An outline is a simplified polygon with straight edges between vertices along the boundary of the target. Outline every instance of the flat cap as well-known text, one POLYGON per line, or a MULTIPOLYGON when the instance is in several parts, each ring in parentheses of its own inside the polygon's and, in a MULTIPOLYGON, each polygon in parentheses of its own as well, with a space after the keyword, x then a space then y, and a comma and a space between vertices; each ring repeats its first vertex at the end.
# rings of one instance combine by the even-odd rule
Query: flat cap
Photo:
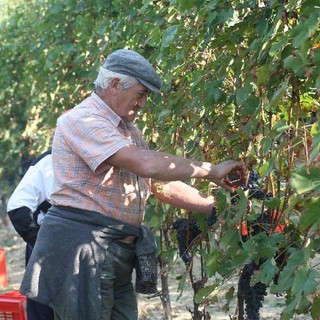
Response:
POLYGON ((136 52, 132 50, 125 49, 121 49, 115 51, 108 56, 104 64, 103 63, 103 68, 107 69, 114 72, 134 77, 146 87, 150 90, 159 93, 161 85, 161 80, 154 68, 143 56, 136 52))

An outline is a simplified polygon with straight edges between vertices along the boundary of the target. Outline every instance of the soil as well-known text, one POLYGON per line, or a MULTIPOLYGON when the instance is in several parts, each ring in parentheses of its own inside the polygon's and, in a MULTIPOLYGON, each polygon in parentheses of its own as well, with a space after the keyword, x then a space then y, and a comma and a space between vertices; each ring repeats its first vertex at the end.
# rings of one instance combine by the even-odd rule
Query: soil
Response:
MULTIPOLYGON (((6 253, 6 265, 8 281, 8 286, 0 288, 0 294, 13 290, 18 289, 24 272, 25 244, 13 228, 10 223, 4 224, 2 220, 0 224, 0 248, 4 248, 6 253)), ((177 276, 183 274, 184 270, 184 265, 179 260, 170 272, 169 281, 170 296, 172 311, 172 320, 191 320, 192 318, 189 310, 193 310, 193 292, 188 280, 182 294, 178 289, 178 283, 177 276)), ((139 320, 160 320, 164 319, 163 314, 163 309, 159 296, 154 297, 138 294, 139 310, 139 320)), ((260 311, 261 316, 260 320, 273 320, 280 319, 280 316, 285 306, 284 297, 278 297, 272 294, 268 294, 264 300, 263 307, 260 311)), ((230 309, 227 313, 222 310, 226 302, 224 298, 225 292, 222 288, 218 295, 218 302, 205 310, 211 315, 211 319, 218 320, 231 320, 235 316, 237 307, 235 303, 230 305, 230 309)), ((292 318, 298 320, 311 320, 310 316, 303 315, 292 318)), ((236 286, 237 279, 232 279, 234 285, 236 286)), ((230 281, 227 286, 230 287, 230 281)))

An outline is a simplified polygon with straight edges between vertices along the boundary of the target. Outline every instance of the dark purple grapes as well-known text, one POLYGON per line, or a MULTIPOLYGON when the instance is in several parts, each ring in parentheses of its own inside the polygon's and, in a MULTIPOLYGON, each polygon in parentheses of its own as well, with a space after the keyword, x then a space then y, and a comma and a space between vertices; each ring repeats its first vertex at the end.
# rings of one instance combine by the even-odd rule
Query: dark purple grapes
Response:
POLYGON ((194 240, 201 232, 201 231, 195 219, 190 219, 188 220, 184 218, 178 218, 173 224, 173 229, 177 231, 177 237, 179 252, 179 254, 182 260, 186 263, 190 263, 191 260, 190 247, 191 244, 194 240))
POLYGON ((245 265, 241 272, 240 278, 238 284, 238 292, 244 299, 246 305, 245 309, 248 320, 260 320, 260 309, 263 305, 264 298, 268 292, 266 292, 267 286, 260 282, 255 283, 251 288, 251 278, 255 271, 259 268, 257 264, 253 262, 245 265))
POLYGON ((210 227, 212 227, 215 223, 217 220, 217 212, 215 207, 212 207, 212 208, 206 220, 207 225, 210 227))
MULTIPOLYGON (((190 251, 192 242, 196 239, 196 237, 200 235, 202 231, 201 230, 195 218, 190 218, 192 219, 180 218, 173 222, 173 229, 177 231, 177 238, 179 251, 179 255, 185 263, 190 263, 191 259, 191 253, 190 251)), ((217 217, 216 208, 212 207, 211 211, 208 215, 206 219, 206 223, 208 227, 212 227, 215 222, 217 221, 217 217)))

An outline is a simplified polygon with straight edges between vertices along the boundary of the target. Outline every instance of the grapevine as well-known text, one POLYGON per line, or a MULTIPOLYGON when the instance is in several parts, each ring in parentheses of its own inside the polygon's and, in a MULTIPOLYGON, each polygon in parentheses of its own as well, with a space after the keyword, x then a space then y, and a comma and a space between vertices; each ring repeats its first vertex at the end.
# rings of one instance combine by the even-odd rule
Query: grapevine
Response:
MULTIPOLYGON (((260 320, 260 309, 263 305, 264 297, 266 296, 267 285, 261 282, 258 282, 252 285, 252 277, 255 271, 259 270, 261 260, 258 264, 254 262, 250 262, 244 266, 241 272, 238 284, 238 294, 239 302, 243 299, 245 303, 245 309, 248 320, 260 320)), ((248 223, 248 234, 246 235, 241 234, 243 242, 247 240, 249 236, 253 236, 263 231, 271 231, 272 229, 269 213, 264 211, 255 221, 248 223)), ((251 171, 248 183, 243 189, 248 191, 248 199, 253 198, 260 200, 270 199, 272 195, 261 190, 258 185, 258 176, 255 170, 251 171)), ((237 199, 237 195, 235 193, 233 199, 237 199)))

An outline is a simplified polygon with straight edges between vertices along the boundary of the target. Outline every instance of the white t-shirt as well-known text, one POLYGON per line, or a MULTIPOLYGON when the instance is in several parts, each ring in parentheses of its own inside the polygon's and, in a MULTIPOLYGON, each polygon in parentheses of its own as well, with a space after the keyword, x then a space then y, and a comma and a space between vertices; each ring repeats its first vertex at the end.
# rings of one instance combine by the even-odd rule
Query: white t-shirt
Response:
MULTIPOLYGON (((53 176, 52 159, 51 154, 48 154, 38 162, 34 165, 29 167, 29 168, 16 188, 10 198, 7 205, 7 212, 21 207, 25 207, 29 208, 33 212, 35 212, 37 208, 42 202, 46 201, 50 202, 50 196, 53 184, 53 176)), ((44 214, 40 212, 37 223, 41 224, 44 214)))

